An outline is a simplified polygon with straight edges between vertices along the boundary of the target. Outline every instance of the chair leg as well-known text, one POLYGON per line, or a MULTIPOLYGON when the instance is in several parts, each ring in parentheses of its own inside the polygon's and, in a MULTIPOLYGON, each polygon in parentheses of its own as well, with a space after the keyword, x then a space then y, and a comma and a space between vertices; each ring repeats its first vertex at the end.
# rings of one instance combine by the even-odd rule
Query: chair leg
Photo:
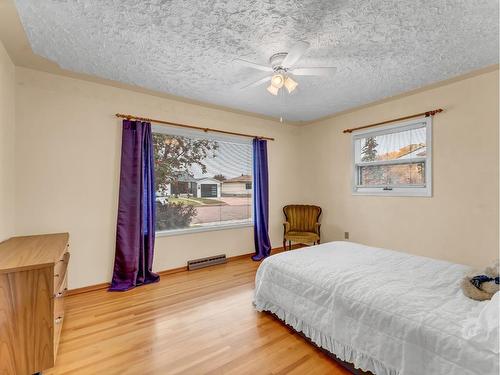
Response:
POLYGON ((317 242, 318 246, 320 244, 320 240, 318 240, 317 242))
POLYGON ((292 250, 292 241, 289 241, 289 250, 292 250))
POLYGON ((286 245, 286 241, 284 238, 283 243, 283 250, 286 251, 287 250, 286 245))

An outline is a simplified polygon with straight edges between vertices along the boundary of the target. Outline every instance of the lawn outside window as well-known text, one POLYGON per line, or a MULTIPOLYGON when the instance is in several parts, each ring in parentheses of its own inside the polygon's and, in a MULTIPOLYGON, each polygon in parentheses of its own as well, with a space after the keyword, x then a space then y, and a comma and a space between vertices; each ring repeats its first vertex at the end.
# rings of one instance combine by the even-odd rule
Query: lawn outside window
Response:
POLYGON ((432 196, 432 116, 398 123, 383 127, 352 133, 353 166, 352 187, 354 195, 401 196, 423 196, 428 197, 432 196))

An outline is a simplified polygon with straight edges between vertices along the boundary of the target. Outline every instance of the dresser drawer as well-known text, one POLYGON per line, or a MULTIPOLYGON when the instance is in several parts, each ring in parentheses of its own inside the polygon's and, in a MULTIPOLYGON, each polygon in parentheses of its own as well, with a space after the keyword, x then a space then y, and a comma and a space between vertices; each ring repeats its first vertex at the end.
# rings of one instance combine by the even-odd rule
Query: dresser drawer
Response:
POLYGON ((61 283, 60 290, 55 294, 54 299, 54 312, 53 316, 54 322, 53 327, 54 325, 54 330, 53 334, 54 340, 54 359, 56 357, 60 339, 65 312, 64 311, 64 300, 67 288, 67 276, 65 276, 63 282, 61 283))
POLYGON ((62 329, 62 326, 64 318, 64 314, 62 314, 62 315, 55 318, 54 321, 54 340, 53 347, 54 353, 53 357, 55 363, 55 357, 56 359, 62 329))
POLYGON ((54 297, 54 319, 65 316, 64 315, 64 300, 65 292, 61 292, 61 293, 54 297))
POLYGON ((70 253, 69 252, 65 252, 63 256, 55 263, 54 268, 54 292, 55 294, 59 292, 64 281, 66 279, 67 269, 70 257, 70 253))
POLYGON ((64 275, 62 280, 59 280, 58 285, 55 285, 54 288, 54 296, 55 298, 62 297, 66 294, 67 288, 67 284, 68 282, 67 271, 64 275))

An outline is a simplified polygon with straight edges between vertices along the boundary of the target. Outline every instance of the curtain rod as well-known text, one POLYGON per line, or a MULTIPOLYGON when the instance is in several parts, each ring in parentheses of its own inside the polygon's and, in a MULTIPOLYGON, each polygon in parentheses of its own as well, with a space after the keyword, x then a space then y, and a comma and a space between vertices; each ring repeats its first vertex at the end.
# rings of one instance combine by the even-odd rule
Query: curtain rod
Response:
POLYGON ((142 121, 151 122, 179 127, 186 128, 208 132, 213 132, 225 134, 230 135, 240 136, 254 138, 265 140, 274 141, 275 139, 270 137, 260 136, 247 134, 228 131, 215 129, 211 128, 206 128, 193 125, 190 125, 172 122, 147 118, 133 115, 117 113, 114 115, 119 118, 123 118, 129 120, 133 119, 142 121))
POLYGON ((351 133, 354 131, 372 127, 398 121, 414 118, 424 116, 426 117, 433 116, 436 114, 443 112, 443 109, 439 108, 440 109, 437 109, 412 115, 398 118, 381 122, 362 126, 354 128, 345 129, 344 128, 343 133, 351 133))

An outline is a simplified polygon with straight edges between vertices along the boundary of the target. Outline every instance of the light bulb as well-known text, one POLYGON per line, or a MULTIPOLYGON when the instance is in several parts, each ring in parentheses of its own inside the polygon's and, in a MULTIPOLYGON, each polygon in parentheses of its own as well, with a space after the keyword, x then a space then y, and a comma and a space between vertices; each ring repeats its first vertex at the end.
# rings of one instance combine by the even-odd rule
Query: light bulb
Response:
POLYGON ((279 88, 272 85, 272 84, 267 87, 268 92, 275 96, 278 95, 279 89, 279 88))
POLYGON ((288 92, 288 93, 292 93, 298 85, 299 84, 290 77, 286 77, 284 84, 288 92))
POLYGON ((271 85, 279 89, 280 88, 283 86, 284 82, 284 78, 282 74, 275 74, 274 76, 273 74, 271 81, 271 85))

